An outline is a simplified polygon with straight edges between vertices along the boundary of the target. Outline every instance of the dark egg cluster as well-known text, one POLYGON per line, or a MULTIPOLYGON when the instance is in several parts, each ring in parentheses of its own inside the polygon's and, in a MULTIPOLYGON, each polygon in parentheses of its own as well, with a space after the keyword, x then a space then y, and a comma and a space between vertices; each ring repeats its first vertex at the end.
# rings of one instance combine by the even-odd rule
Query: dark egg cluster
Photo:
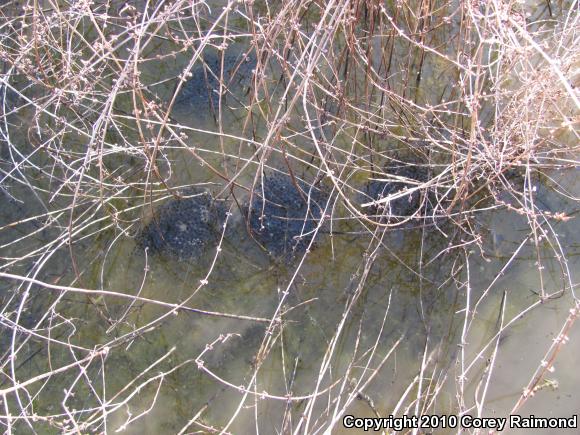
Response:
POLYGON ((254 190, 252 200, 247 208, 250 228, 254 237, 260 244, 273 257, 289 259, 305 251, 313 238, 327 202, 327 195, 321 190, 313 186, 298 180, 293 180, 289 175, 264 175, 263 182, 254 190))
POLYGON ((215 203, 209 194, 205 192, 189 198, 175 199, 168 202, 157 210, 151 220, 142 230, 139 236, 140 245, 144 248, 148 248, 154 253, 168 254, 180 260, 193 259, 197 258, 204 254, 210 244, 215 243, 219 234, 220 229, 225 217, 225 211, 215 203))
POLYGON ((217 109, 219 101, 220 79, 222 79, 224 85, 222 89, 229 104, 228 94, 235 96, 234 92, 239 92, 243 88, 248 88, 251 84, 251 80, 256 64, 255 56, 251 55, 246 56, 236 53, 225 53, 223 57, 223 75, 222 71, 222 55, 217 52, 208 52, 203 55, 203 61, 194 67, 191 72, 192 76, 185 82, 176 101, 176 108, 180 110, 202 109, 206 111, 209 105, 217 109))
POLYGON ((370 207, 370 213, 378 217, 386 218, 392 221, 403 219, 415 213, 421 204, 421 190, 412 190, 419 183, 426 179, 426 175, 422 168, 415 166, 402 166, 388 165, 384 170, 386 177, 397 179, 396 181, 390 180, 372 180, 367 183, 365 187, 366 201, 377 200, 389 197, 390 195, 401 194, 401 196, 375 206, 370 207))

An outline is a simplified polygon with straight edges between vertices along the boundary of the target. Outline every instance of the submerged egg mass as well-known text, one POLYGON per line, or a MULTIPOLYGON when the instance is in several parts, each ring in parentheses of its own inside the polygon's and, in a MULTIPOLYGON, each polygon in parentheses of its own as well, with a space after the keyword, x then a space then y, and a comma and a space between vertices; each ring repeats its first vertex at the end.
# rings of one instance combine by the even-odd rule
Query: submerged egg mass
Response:
POLYGON ((176 108, 181 111, 188 110, 207 110, 209 105, 217 109, 219 102, 220 92, 221 90, 228 103, 233 103, 233 98, 227 98, 228 95, 236 95, 249 87, 256 64, 255 56, 227 51, 223 56, 223 70, 222 66, 222 54, 210 51, 204 53, 198 64, 192 69, 190 78, 184 83, 176 100, 176 108), (224 85, 220 90, 220 79, 224 85))
POLYGON ((301 181, 294 182, 288 175, 269 175, 264 177, 262 184, 256 188, 253 194, 253 199, 249 207, 249 222, 253 235, 260 244, 274 257, 289 259, 298 254, 305 252, 314 236, 328 198, 324 192, 317 188, 301 181))
POLYGON ((171 200, 158 209, 149 223, 144 227, 139 236, 140 245, 145 248, 149 248, 152 252, 173 256, 181 260, 199 258, 217 238, 219 222, 223 221, 225 214, 215 203, 208 193, 203 193, 194 197, 171 200))

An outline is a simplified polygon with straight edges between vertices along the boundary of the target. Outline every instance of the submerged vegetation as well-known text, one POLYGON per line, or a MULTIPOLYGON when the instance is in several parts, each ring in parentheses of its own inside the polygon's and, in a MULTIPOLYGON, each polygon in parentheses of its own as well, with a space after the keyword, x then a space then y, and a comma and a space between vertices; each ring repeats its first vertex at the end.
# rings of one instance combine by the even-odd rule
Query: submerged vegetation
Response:
POLYGON ((427 414, 507 415, 525 409, 554 382, 548 377, 561 356, 580 310, 577 294, 578 236, 572 229, 578 212, 580 14, 578 2, 352 1, 125 1, 9 0, 0 4, 0 330, 0 423, 6 432, 102 432, 154 430, 160 433, 218 432, 317 433, 338 428, 345 413, 382 417, 427 414), (496 383, 504 344, 527 317, 552 305, 558 324, 550 343, 528 349, 531 367, 503 359, 503 366, 515 367, 523 377, 496 383))

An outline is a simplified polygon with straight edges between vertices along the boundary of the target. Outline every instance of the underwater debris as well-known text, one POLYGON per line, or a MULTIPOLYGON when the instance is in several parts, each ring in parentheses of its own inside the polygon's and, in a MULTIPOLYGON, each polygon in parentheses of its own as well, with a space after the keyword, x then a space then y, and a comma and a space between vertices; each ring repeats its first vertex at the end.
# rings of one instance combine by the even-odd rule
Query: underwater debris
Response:
POLYGON ((248 209, 250 228, 254 237, 272 257, 290 260, 296 255, 305 252, 316 232, 317 227, 322 216, 328 198, 325 192, 314 186, 298 180, 295 185, 289 175, 268 174, 264 176, 262 184, 256 187, 251 205, 248 209))
POLYGON ((201 257, 207 250, 208 246, 217 241, 221 230, 221 225, 225 219, 225 209, 216 203, 208 192, 203 192, 195 196, 171 200, 156 210, 152 219, 142 230, 138 238, 139 244, 144 248, 148 248, 154 253, 166 255, 182 260, 195 259, 201 257))
MULTIPOLYGON (((222 64, 222 57, 220 52, 206 52, 203 56, 203 61, 196 65, 191 72, 193 76, 185 82, 175 103, 177 109, 181 111, 189 109, 207 109, 210 105, 217 109, 219 102, 220 81, 222 64)), ((250 88, 253 72, 256 67, 256 57, 252 54, 245 55, 232 52, 224 53, 223 66, 223 80, 226 90, 225 96, 238 94, 240 90, 250 88)))

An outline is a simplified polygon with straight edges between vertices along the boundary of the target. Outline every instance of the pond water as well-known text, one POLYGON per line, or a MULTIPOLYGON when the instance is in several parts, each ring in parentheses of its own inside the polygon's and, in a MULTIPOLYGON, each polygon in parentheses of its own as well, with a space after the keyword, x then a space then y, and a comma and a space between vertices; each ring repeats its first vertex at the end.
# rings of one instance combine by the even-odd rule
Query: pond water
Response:
MULTIPOLYGON (((131 98, 121 93, 113 108, 115 122, 105 129, 102 160, 86 151, 88 138, 72 127, 64 133, 67 151, 40 145, 53 125, 47 122, 46 131, 35 125, 39 110, 32 104, 9 102, 20 109, 4 117, 12 145, 2 148, 2 208, 0 222, 3 379, 0 389, 5 424, 17 432, 51 433, 55 431, 151 433, 319 433, 335 422, 334 433, 358 433, 340 426, 344 413, 364 417, 462 413, 506 417, 516 405, 528 384, 536 393, 517 412, 545 417, 569 417, 578 413, 580 378, 576 365, 580 326, 568 316, 578 300, 580 171, 574 165, 577 149, 562 158, 570 164, 555 164, 527 178, 517 173, 510 181, 521 186, 542 212, 562 213, 563 219, 529 221, 530 217, 517 212, 517 200, 504 191, 476 202, 466 230, 448 197, 450 216, 429 216, 436 208, 435 192, 411 190, 444 167, 435 157, 428 166, 422 153, 409 161, 399 125, 368 140, 359 125, 349 125, 348 108, 329 102, 315 131, 311 130, 312 106, 291 106, 308 75, 291 82, 282 59, 256 55, 243 13, 231 14, 229 48, 177 51, 175 42, 163 37, 144 50, 139 74, 148 99, 169 109, 165 123, 144 111, 142 126, 136 119, 131 98), (556 352, 555 369, 532 382, 566 321, 569 342, 556 352), (335 162, 336 179, 330 176, 319 155, 316 142, 329 143, 328 162, 335 162), (362 203, 399 193, 388 207, 363 208, 362 203), (29 380, 30 386, 12 391, 11 386, 29 380), (409 162, 402 170, 392 169, 393 162, 409 162), (264 73, 256 93, 256 70, 264 73), (28 157, 19 169, 17 152, 28 157), (274 134, 273 121, 285 125, 274 134), (55 168, 54 162, 69 162, 67 167, 55 168), (344 114, 344 124, 337 128, 338 115, 344 114), (177 79, 187 69, 186 82, 177 79)), ((440 80, 443 74, 438 60, 429 59, 416 97, 419 103, 453 95, 440 80)), ((223 21, 223 2, 213 2, 202 23, 175 20, 167 34, 223 21)), ((43 99, 43 90, 20 85, 27 99, 43 99)), ((327 79, 335 73, 321 59, 318 75, 327 79)), ((574 148, 574 134, 558 139, 574 148)), ((305 21, 316 19, 321 11, 302 16, 305 21)), ((92 122, 101 115, 86 108, 92 122)))

